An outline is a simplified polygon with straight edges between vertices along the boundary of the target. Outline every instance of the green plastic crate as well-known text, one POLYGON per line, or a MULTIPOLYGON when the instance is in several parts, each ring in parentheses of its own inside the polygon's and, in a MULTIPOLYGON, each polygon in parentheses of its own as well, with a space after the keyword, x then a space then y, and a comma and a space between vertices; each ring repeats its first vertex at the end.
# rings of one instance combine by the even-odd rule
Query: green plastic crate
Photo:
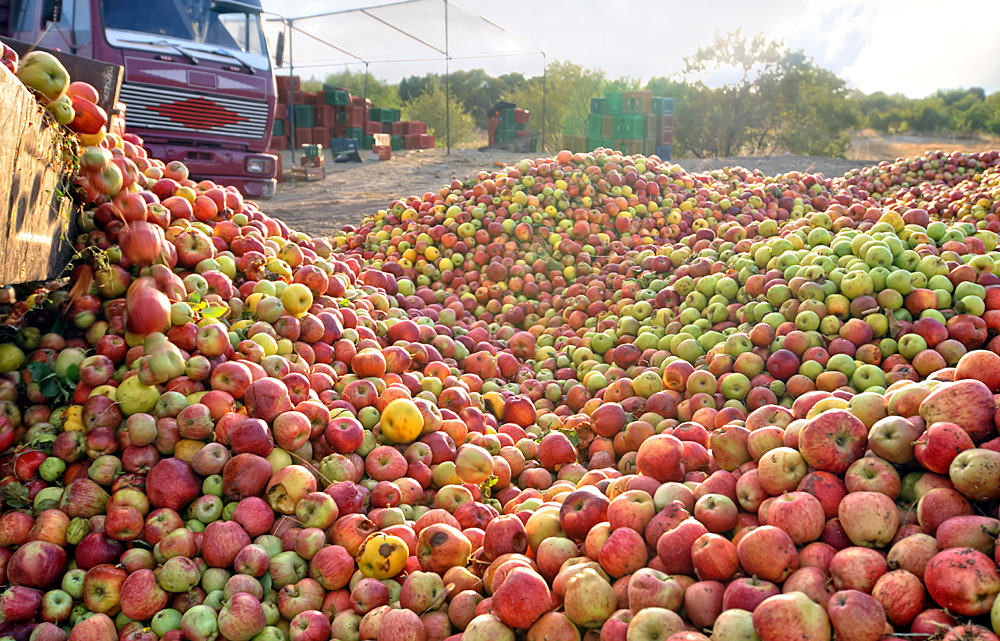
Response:
POLYGON ((323 150, 323 146, 320 144, 305 144, 300 147, 306 157, 318 157, 322 156, 323 150))
POLYGON ((495 141, 503 141, 514 140, 516 135, 516 129, 512 126, 508 127, 497 127, 495 134, 495 141))
POLYGON ((605 95, 602 105, 604 115, 612 115, 616 116, 622 114, 622 108, 623 98, 621 92, 608 92, 605 95))
POLYGON ((527 129, 527 124, 523 123, 515 123, 514 128, 517 131, 526 131, 527 129))
POLYGON ((345 130, 344 137, 349 138, 353 138, 361 142, 361 140, 364 136, 364 130, 360 128, 346 128, 345 130))
POLYGON ((391 135, 390 138, 391 150, 395 151, 402 150, 403 146, 403 136, 399 135, 391 135))
POLYGON ((600 97, 592 97, 590 103, 590 114, 603 114, 604 104, 604 98, 600 97))
POLYGON ((603 121, 603 115, 596 113, 589 114, 588 123, 588 136, 591 138, 600 138, 602 133, 603 121))
POLYGON ((645 121, 644 116, 635 114, 624 114, 626 115, 616 116, 614 122, 613 134, 615 139, 642 139, 645 135, 645 121))
POLYGON ((311 128, 315 126, 315 113, 314 106, 310 105, 294 105, 294 122, 296 128, 311 128))
POLYGON ((514 109, 505 109, 498 112, 498 129, 501 128, 512 127, 516 124, 514 118, 514 109))
POLYGON ((374 144, 374 135, 364 135, 360 141, 360 145, 361 149, 367 150, 372 148, 374 144))
POLYGON ((336 116, 338 125, 342 126, 346 124, 346 110, 342 109, 339 109, 336 116))
POLYGON ((348 91, 334 87, 330 85, 324 85, 325 101, 327 105, 334 106, 345 106, 350 104, 350 95, 348 91))
POLYGON ((383 114, 384 110, 380 108, 373 107, 370 111, 369 120, 377 122, 384 122, 383 114))
POLYGON ((383 109, 387 116, 387 119, 383 122, 397 122, 401 120, 401 110, 396 108, 392 108, 390 109, 383 109))
POLYGON ((276 119, 273 121, 272 136, 281 136, 285 135, 285 121, 281 119, 276 119))

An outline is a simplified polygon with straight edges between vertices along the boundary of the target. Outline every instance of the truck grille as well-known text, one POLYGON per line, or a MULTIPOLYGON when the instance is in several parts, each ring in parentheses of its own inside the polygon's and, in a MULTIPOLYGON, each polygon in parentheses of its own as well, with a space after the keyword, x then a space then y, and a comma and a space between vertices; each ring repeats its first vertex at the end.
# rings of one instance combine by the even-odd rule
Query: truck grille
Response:
POLYGON ((175 88, 166 88, 134 83, 123 83, 120 100, 126 105, 126 128, 181 132, 194 131, 241 139, 264 139, 268 118, 268 105, 264 101, 240 99, 175 88))

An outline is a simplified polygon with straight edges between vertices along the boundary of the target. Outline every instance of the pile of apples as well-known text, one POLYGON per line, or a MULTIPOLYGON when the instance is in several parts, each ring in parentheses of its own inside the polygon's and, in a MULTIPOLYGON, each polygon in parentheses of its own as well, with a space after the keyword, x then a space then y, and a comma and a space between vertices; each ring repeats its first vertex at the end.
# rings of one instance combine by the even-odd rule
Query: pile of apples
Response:
POLYGON ((31 51, 22 58, 8 45, 0 43, 0 63, 28 87, 57 123, 67 128, 84 146, 101 144, 106 134, 109 122, 105 110, 98 105, 99 93, 91 84, 80 81, 72 81, 69 74, 61 62, 53 55, 44 51, 31 51))
POLYGON ((150 159, 138 137, 109 135, 80 154, 77 262, 67 288, 38 292, 14 306, 0 348, 0 584, 0 634, 21 641, 509 641, 996 640, 1000 627, 998 553, 1000 485, 1000 341, 1000 254, 997 249, 1000 154, 927 155, 832 179, 798 172, 770 178, 738 169, 695 175, 653 157, 624 157, 608 150, 531 160, 396 203, 328 240, 296 232, 225 186, 191 180, 184 165, 150 159))

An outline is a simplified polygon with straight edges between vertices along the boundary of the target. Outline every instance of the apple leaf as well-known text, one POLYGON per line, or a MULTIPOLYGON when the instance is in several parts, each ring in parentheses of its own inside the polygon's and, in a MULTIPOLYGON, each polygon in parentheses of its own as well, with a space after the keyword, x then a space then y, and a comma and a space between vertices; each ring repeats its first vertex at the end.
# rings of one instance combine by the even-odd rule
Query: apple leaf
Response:
POLYGON ((484 498, 490 498, 492 493, 492 488, 498 483, 499 479, 496 475, 492 475, 481 484, 480 483, 480 488, 484 498))
POLYGON ((27 368, 34 381, 40 382, 53 376, 54 373, 50 366, 44 362, 36 361, 28 364, 27 368))
POLYGON ((200 312, 202 315, 209 318, 220 318, 226 313, 227 309, 225 306, 217 305, 210 305, 200 312))
POLYGON ((578 447, 578 434, 575 429, 567 428, 560 428, 559 431, 566 435, 574 447, 578 447))
POLYGON ((202 299, 200 293, 197 291, 192 291, 187 297, 189 303, 200 303, 202 299))
POLYGON ((62 389, 58 382, 51 378, 49 378, 39 383, 39 392, 44 396, 50 398, 54 398, 59 395, 62 389))
POLYGON ((72 364, 67 370, 65 378, 71 381, 75 381, 79 380, 79 364, 72 364))
POLYGON ((22 484, 18 482, 13 482, 4 486, 2 494, 6 505, 15 509, 27 507, 30 503, 29 493, 27 488, 22 484))

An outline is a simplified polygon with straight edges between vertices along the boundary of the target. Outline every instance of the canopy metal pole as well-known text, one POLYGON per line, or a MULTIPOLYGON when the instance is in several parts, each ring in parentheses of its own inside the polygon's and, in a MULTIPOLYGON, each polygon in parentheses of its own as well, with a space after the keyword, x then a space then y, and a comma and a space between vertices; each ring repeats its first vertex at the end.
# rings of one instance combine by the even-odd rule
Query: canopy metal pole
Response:
POLYGON ((365 64, 364 93, 363 95, 364 99, 367 99, 367 93, 369 74, 369 64, 367 61, 365 64))
POLYGON ((450 155, 450 151, 451 147, 450 142, 450 67, 448 15, 448 0, 444 0, 445 34, 445 47, 446 67, 445 88, 446 110, 446 137, 447 155, 450 155))
POLYGON ((545 53, 542 51, 543 59, 543 92, 542 115, 542 126, 541 130, 542 140, 542 151, 546 150, 546 108, 547 86, 547 59, 545 53))
MULTIPOLYGON (((290 125, 291 159, 292 168, 294 168, 295 162, 296 138, 295 101, 294 78, 293 45, 293 19, 287 19, 286 22, 288 26, 289 70, 289 110, 288 117, 290 125)), ((297 185, 296 184, 295 172, 290 169, 293 186, 297 185)))

